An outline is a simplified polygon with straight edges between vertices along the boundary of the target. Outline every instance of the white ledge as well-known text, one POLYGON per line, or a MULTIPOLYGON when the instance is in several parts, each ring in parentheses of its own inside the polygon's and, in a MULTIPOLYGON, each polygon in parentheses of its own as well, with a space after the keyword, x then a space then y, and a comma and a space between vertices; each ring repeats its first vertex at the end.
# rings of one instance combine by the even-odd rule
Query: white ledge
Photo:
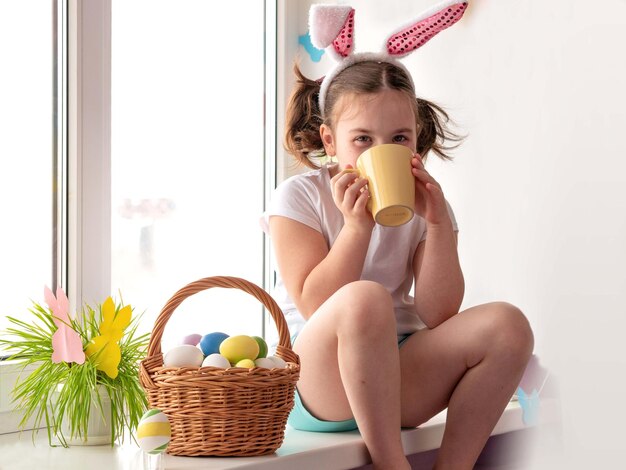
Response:
MULTIPOLYGON (((298 431, 287 426, 284 443, 274 455, 255 457, 183 457, 164 455, 165 468, 181 470, 194 469, 225 469, 286 470, 315 468, 334 469, 347 469, 356 468, 370 463, 366 449, 358 431, 339 433, 318 433, 298 431)), ((142 468, 143 453, 133 442, 112 446, 73 447, 69 449, 49 447, 45 430, 41 430, 33 443, 30 431, 0 436, 0 452, 2 456, 2 469, 42 468, 53 469, 82 468, 86 466, 91 470, 120 470, 142 468)), ((402 439, 406 455, 417 454, 439 448, 443 434, 446 415, 445 410, 418 428, 402 430, 402 439)), ((525 429, 519 403, 514 401, 508 405, 492 433, 496 435, 525 429)), ((558 400, 554 399, 542 399, 539 426, 560 421, 558 400)))

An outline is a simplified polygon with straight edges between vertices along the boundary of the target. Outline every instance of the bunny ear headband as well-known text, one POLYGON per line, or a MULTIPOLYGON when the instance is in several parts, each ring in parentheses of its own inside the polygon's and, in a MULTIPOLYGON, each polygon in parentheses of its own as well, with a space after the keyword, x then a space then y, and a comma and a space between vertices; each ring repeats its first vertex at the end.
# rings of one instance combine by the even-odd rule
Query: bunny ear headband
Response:
POLYGON ((422 46, 440 32, 456 23, 463 15, 467 7, 468 0, 446 0, 427 10, 406 25, 392 33, 387 39, 381 52, 372 52, 354 53, 354 18, 355 10, 347 5, 331 5, 317 4, 311 6, 309 17, 309 27, 312 44, 319 49, 325 49, 337 63, 323 78, 318 98, 320 110, 324 116, 325 98, 329 85, 339 73, 354 64, 365 61, 387 62, 396 65, 405 71, 411 81, 411 76, 405 66, 396 59, 405 56, 422 46))

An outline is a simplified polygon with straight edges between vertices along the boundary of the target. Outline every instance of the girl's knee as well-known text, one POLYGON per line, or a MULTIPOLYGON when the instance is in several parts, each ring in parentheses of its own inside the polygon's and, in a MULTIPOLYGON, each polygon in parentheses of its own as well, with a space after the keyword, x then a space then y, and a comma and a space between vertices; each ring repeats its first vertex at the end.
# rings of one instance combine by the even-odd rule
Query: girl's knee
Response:
POLYGON ((360 280, 349 283, 338 290, 338 294, 349 299, 349 304, 361 310, 364 306, 377 309, 392 309, 393 307, 391 296, 387 290, 380 284, 374 281, 360 280))
POLYGON ((530 325, 526 317, 519 308, 511 304, 504 302, 497 302, 489 304, 491 313, 491 324, 490 333, 492 344, 499 350, 499 354, 512 355, 527 360, 532 353, 534 346, 534 336, 530 325))
POLYGON ((391 325, 395 328, 395 319, 392 299, 389 293, 381 284, 371 281, 360 280, 351 283, 344 286, 337 292, 337 296, 341 299, 342 306, 340 314, 342 322, 346 324, 351 328, 359 328, 367 326, 368 330, 374 329, 378 326, 391 325))

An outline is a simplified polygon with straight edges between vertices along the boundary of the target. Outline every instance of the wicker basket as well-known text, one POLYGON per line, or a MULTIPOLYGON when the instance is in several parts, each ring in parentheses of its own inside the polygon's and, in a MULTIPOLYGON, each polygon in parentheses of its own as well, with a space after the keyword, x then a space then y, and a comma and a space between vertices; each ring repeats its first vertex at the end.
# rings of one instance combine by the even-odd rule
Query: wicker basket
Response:
POLYGON ((167 450, 169 454, 191 456, 249 456, 273 453, 281 446, 288 416, 293 406, 295 388, 300 369, 298 356, 292 351, 288 328, 278 305, 263 289, 243 279, 232 277, 209 277, 191 283, 178 291, 165 305, 155 323, 149 345, 147 356, 140 364, 140 381, 147 393, 150 408, 159 408, 168 416, 172 431, 172 438, 167 450), (236 288, 248 293, 260 301, 269 311, 278 329, 279 339, 276 354, 287 362, 287 367, 282 369, 255 368, 251 369, 237 368, 224 369, 213 367, 189 368, 163 368, 163 355, 161 351, 161 341, 164 328, 176 308, 189 296, 213 287, 236 288))

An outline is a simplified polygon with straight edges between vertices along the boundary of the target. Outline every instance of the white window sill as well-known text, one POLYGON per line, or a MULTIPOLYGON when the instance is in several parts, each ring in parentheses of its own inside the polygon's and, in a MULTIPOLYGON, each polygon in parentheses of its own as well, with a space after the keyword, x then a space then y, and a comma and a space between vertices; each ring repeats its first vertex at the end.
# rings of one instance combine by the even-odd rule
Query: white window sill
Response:
MULTIPOLYGON (((287 426, 284 444, 274 455, 260 457, 234 458, 165 456, 165 468, 188 469, 226 469, 284 470, 321 468, 328 469, 350 469, 369 464, 368 454, 358 431, 342 433, 312 433, 294 430, 287 426)), ((0 435, 0 453, 2 457, 2 468, 7 470, 38 468, 56 469, 81 468, 87 465, 92 470, 116 470, 142 468, 142 452, 132 441, 118 446, 73 447, 69 449, 48 447, 46 431, 41 429, 33 444, 30 432, 0 435)), ((439 447, 443 433, 446 414, 442 412, 420 427, 401 431, 406 455, 423 453, 439 447)), ((522 410, 517 402, 510 402, 491 435, 497 435, 525 429, 522 419, 522 410)), ((539 426, 559 422, 559 407, 557 399, 542 399, 539 426)))
MULTIPOLYGON (((31 372, 36 369, 36 365, 30 365, 24 368, 20 361, 0 361, 0 434, 14 432, 18 427, 21 418, 20 414, 12 411, 13 407, 11 397, 11 393, 16 381, 20 375, 26 376, 31 372)), ((25 429, 32 429, 32 425, 28 423, 25 429)))

